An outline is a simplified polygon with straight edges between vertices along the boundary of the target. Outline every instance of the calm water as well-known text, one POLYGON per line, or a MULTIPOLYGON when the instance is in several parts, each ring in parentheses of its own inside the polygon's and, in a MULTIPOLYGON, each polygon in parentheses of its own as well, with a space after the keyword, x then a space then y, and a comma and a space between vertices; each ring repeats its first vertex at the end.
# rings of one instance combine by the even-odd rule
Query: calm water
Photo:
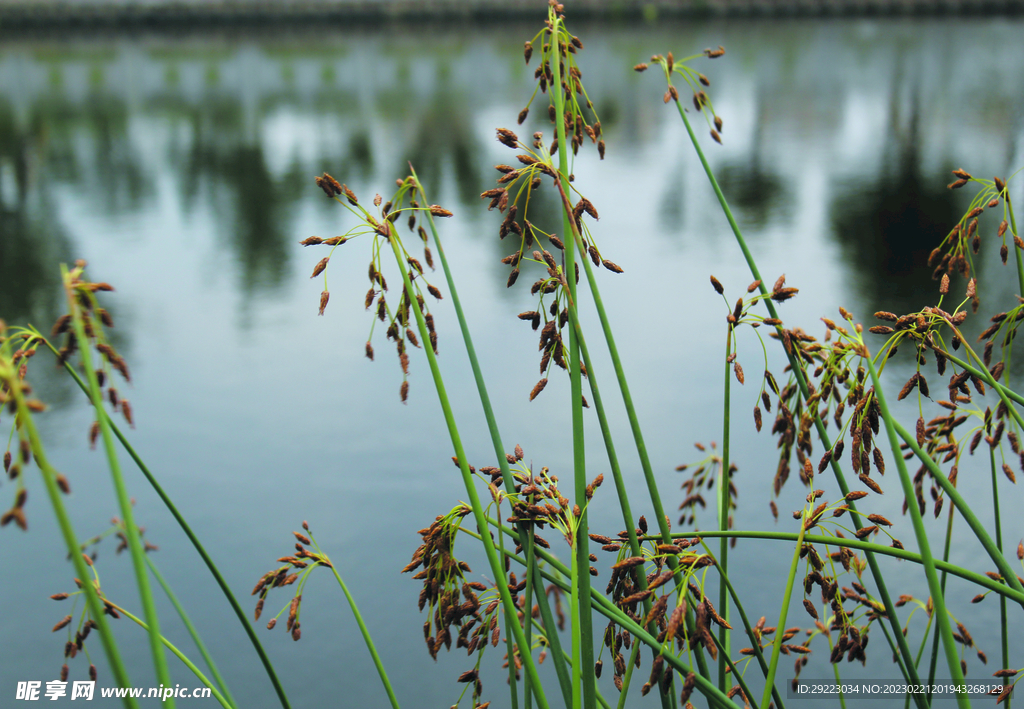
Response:
MULTIPOLYGON (((94 277, 118 286, 108 301, 135 382, 127 391, 138 423, 132 439, 241 595, 292 546, 290 531, 307 519, 360 602, 405 707, 447 707, 458 698, 457 675, 470 667, 462 654, 431 661, 423 646, 416 583, 398 574, 419 541, 414 532, 465 497, 424 360, 413 356, 409 404, 399 404, 400 371, 391 356, 362 357, 370 319, 361 306, 367 258, 362 244, 347 245, 331 265, 328 314, 316 317, 320 284, 306 277, 319 255, 297 244, 305 236, 343 233, 352 221, 311 182, 326 169, 367 198, 390 187, 411 159, 436 200, 456 212, 444 233, 508 448, 521 442, 530 460, 565 474, 571 464, 566 380, 557 377, 533 404, 526 397, 537 378, 534 338, 514 314, 531 307, 526 288, 506 290, 498 221, 478 197, 511 154, 493 139, 495 126, 511 126, 532 89, 520 53, 531 26, 460 26, 253 35, 7 40, 0 53, 0 316, 47 327, 59 313, 58 263, 86 257, 94 277)), ((862 318, 882 307, 900 312, 934 302, 935 290, 922 259, 965 209, 964 196, 945 189, 951 167, 1004 176, 1024 163, 1024 51, 1019 20, 705 21, 674 25, 576 28, 587 45, 580 61, 609 144, 605 162, 580 152, 576 184, 602 211, 596 238, 626 274, 601 278, 666 504, 681 502, 675 465, 699 458, 691 444, 721 439, 721 348, 725 311, 706 280, 714 272, 734 298, 751 279, 657 76, 633 74, 631 65, 671 49, 679 56, 723 43, 726 58, 699 66, 709 75, 726 145, 706 147, 767 279, 784 272, 802 295, 782 307, 783 317, 820 336, 819 318, 844 305, 862 318)), ((45 598, 73 584, 40 486, 31 483, 30 534, 3 529, 0 705, 8 705, 16 680, 56 678, 64 640, 48 630, 68 609, 45 598)), ((318 575, 304 593, 303 641, 260 630, 296 707, 383 706, 385 701, 343 598, 332 580, 318 575)), ((247 642, 189 545, 140 476, 129 472, 138 518, 161 551, 154 557, 199 626, 242 707, 274 706, 247 642)), ((100 532, 116 511, 102 454, 87 450, 89 415, 78 392, 37 359, 35 379, 53 408, 42 420, 52 458, 75 487, 71 504, 80 537, 100 532)), ((777 457, 772 439, 749 421, 764 360, 749 330, 739 342, 749 384, 733 388, 741 529, 776 528, 767 507, 777 457)), ((447 299, 436 308, 442 365, 472 463, 490 465, 490 447, 447 299)), ((748 612, 775 618, 789 548, 744 542, 733 553, 734 575, 747 582, 748 612)), ((967 607, 973 590, 951 582, 952 611, 972 620, 972 633, 992 659, 987 669, 971 657, 969 677, 987 677, 998 661, 997 602, 967 607)), ((115 556, 109 540, 99 548, 105 593, 137 610, 128 558, 115 556)), ((636 514, 651 514, 623 415, 617 406, 611 415, 636 514)), ((985 305, 993 309, 1013 298, 1015 278, 987 247, 985 305)), ((146 637, 121 620, 119 640, 134 662, 133 681, 148 686, 146 637)), ((893 563, 890 590, 928 596, 921 570, 893 563)), ((622 525, 610 493, 590 507, 593 528, 614 534, 622 525)), ((979 506, 988 501, 987 471, 962 465, 961 486, 979 506)), ((495 708, 507 701, 494 652, 485 659, 485 689, 495 708)), ((892 474, 872 510, 897 518, 902 502, 892 474)), ((595 418, 588 414, 591 475, 607 470, 595 418)), ((782 530, 806 493, 794 479, 781 494, 782 530)), ((870 670, 844 665, 844 676, 890 678, 899 674, 878 658, 870 670)), ((954 545, 953 559, 984 571, 974 544, 954 545)), ((191 644, 166 607, 165 634, 185 649, 191 644)), ((819 647, 803 676, 828 677, 831 672, 819 647)), ((1003 521, 1008 544, 1024 535, 1017 514, 1003 521)), ((595 365, 614 403, 606 357, 595 365)), ((480 579, 486 564, 466 546, 462 548, 480 579)), ((900 521, 897 533, 913 548, 909 521, 900 521)), ((896 361, 893 381, 905 380, 909 363, 896 361)), ((1005 490, 1006 510, 1022 502, 1015 490, 1005 490)), ((780 375, 784 363, 773 349, 768 366, 780 375)), ((584 318, 598 351, 595 317, 584 318)), ((72 678, 83 679, 86 666, 73 661, 72 678)), ((929 527, 940 540, 945 518, 929 527)), ((909 399, 899 411, 917 418, 909 399)))

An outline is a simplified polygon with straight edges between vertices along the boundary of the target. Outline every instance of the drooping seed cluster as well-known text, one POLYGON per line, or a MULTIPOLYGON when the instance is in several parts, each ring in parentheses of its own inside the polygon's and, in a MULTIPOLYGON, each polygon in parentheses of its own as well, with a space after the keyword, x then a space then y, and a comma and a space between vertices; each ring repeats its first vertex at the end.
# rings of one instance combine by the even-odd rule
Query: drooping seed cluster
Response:
MULTIPOLYGON (((418 601, 420 611, 427 609, 428 619, 422 628, 429 655, 435 659, 442 648, 450 650, 453 640, 453 628, 456 648, 465 648, 468 656, 477 655, 474 668, 460 675, 458 682, 473 684, 473 705, 479 702, 483 689, 479 671, 484 650, 489 645, 496 647, 500 641, 499 608, 500 602, 496 588, 465 578, 471 571, 469 564, 454 557, 454 546, 461 519, 471 513, 470 507, 460 505, 444 516, 438 516, 430 526, 419 531, 422 543, 415 551, 411 561, 402 569, 403 573, 419 570, 412 578, 423 582, 418 601)), ((510 591, 516 594, 526 585, 518 586, 514 573, 508 581, 510 591)))
POLYGON ((283 588, 297 583, 293 598, 267 624, 267 629, 273 629, 281 616, 287 612, 285 628, 294 641, 298 641, 302 635, 300 616, 304 586, 313 570, 319 567, 333 568, 332 562, 316 543, 308 524, 305 520, 302 525, 305 533, 293 532, 295 539, 295 553, 278 559, 283 565, 265 573, 258 581, 251 594, 259 596, 254 613, 254 620, 260 620, 268 593, 275 588, 283 588))
MULTIPOLYGON (((659 65, 663 68, 667 84, 667 88, 663 98, 665 105, 674 101, 681 111, 679 90, 672 83, 673 74, 677 74, 683 78, 692 93, 692 102, 695 110, 703 115, 708 125, 711 137, 718 143, 722 144, 723 119, 715 113, 711 100, 704 89, 710 86, 710 81, 707 76, 690 68, 686 63, 701 57, 715 59, 725 55, 725 49, 720 46, 716 49, 706 49, 701 53, 692 55, 679 60, 675 59, 671 51, 666 55, 657 54, 651 57, 650 63, 659 65)), ((635 65, 634 70, 638 72, 646 71, 650 66, 646 63, 635 65)))
MULTIPOLYGON (((1024 250, 1024 240, 1010 228, 1007 183, 999 177, 988 180, 980 179, 961 169, 955 169, 952 174, 958 179, 948 185, 948 189, 958 189, 972 182, 982 187, 974 196, 968 209, 951 231, 929 255, 928 265, 934 269, 933 278, 938 280, 944 272, 947 276, 958 273, 965 278, 971 278, 974 256, 979 253, 981 246, 980 220, 984 212, 1002 206, 1001 219, 996 229, 996 236, 1000 241, 1000 255, 1003 265, 1007 263, 1009 252, 1006 238, 1009 234, 1017 250, 1024 250)), ((974 292, 970 295, 973 311, 977 312, 980 302, 978 294, 974 292)))
POLYGON ((364 207, 350 188, 325 173, 315 179, 327 196, 344 205, 357 219, 357 224, 344 234, 326 239, 316 236, 309 237, 299 242, 305 246, 329 245, 331 251, 314 266, 311 278, 324 275, 324 289, 320 295, 319 314, 323 315, 330 296, 326 279, 326 271, 336 249, 356 237, 367 236, 371 238, 371 260, 367 270, 370 286, 364 299, 364 308, 375 315, 365 347, 365 356, 373 361, 375 352, 371 341, 378 321, 386 328, 386 338, 395 343, 398 360, 404 375, 399 394, 403 403, 407 400, 409 388, 409 358, 406 347, 422 348, 411 306, 413 296, 424 317, 427 337, 434 352, 438 352, 435 325, 424 295, 424 291, 438 301, 443 298, 441 290, 427 281, 423 263, 407 251, 396 222, 405 217, 409 231, 417 234, 423 243, 423 259, 430 270, 434 268, 433 256, 428 244, 428 233, 418 218, 426 214, 433 229, 432 217, 450 217, 453 213, 437 205, 421 206, 416 198, 419 185, 413 176, 396 181, 397 191, 386 203, 378 193, 373 200, 376 216, 364 207), (412 294, 402 287, 396 305, 387 299, 388 287, 384 274, 385 262, 393 262, 392 244, 396 245, 402 259, 401 268, 412 286, 412 294))
MULTIPOLYGON (((701 490, 712 490, 722 475, 724 460, 717 452, 717 443, 710 442, 711 453, 701 460, 675 467, 677 472, 689 471, 690 475, 680 486, 686 495, 678 508, 681 513, 678 524, 692 526, 696 524, 698 508, 707 508, 707 502, 701 490)), ((729 510, 737 509, 738 492, 733 476, 738 470, 736 463, 730 460, 729 471, 729 510)), ((700 452, 708 452, 708 447, 699 442, 694 445, 700 452)), ((730 513, 728 520, 728 528, 733 528, 733 517, 730 513)), ((731 543, 735 545, 735 538, 731 543)))
MULTIPOLYGON (((632 557, 628 541, 629 531, 620 531, 615 538, 593 533, 588 536, 605 551, 617 554, 611 576, 605 591, 627 616, 657 637, 663 648, 653 659, 649 676, 641 691, 645 696, 654 686, 666 693, 671 691, 674 673, 664 662, 664 653, 673 650, 691 650, 699 646, 716 658, 718 651, 710 632, 710 622, 731 627, 718 613, 694 580, 700 580, 699 570, 715 563, 711 555, 694 552, 691 547, 699 547, 700 539, 679 539, 667 545, 660 537, 649 539, 649 546, 641 546, 641 555, 632 557), (695 611, 696 625, 691 633, 684 621, 689 610, 695 611), (677 576, 682 579, 680 601, 674 599, 674 581, 677 576), (677 565, 674 571, 668 564, 670 558, 676 559, 677 565)), ((628 665, 623 649, 629 651, 636 639, 629 630, 612 621, 604 630, 602 654, 606 647, 611 657, 615 687, 622 692, 628 665)), ((635 533, 639 539, 648 534, 648 521, 641 515, 635 533)), ((682 703, 686 704, 693 687, 693 677, 689 676, 682 690, 682 703)), ((641 657, 638 653, 634 660, 638 668, 641 664, 641 657)), ((604 661, 599 660, 597 670, 599 674, 604 661)))

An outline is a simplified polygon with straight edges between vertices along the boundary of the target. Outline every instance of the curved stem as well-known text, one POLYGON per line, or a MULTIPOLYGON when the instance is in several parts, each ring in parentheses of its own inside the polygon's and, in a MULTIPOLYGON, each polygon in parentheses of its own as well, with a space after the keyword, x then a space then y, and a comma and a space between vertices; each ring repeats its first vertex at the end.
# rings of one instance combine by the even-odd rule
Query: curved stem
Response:
MULTIPOLYGON (((233 709, 232 705, 190 659, 161 634, 159 638, 162 645, 172 652, 211 692, 212 696, 226 709, 233 709)), ((145 622, 116 604, 110 603, 112 607, 148 632, 151 630, 145 622)), ((174 697, 165 698, 161 697, 161 701, 165 703, 174 697)), ((165 689, 173 686, 164 684, 165 689)))
MULTIPOLYGON (((914 487, 904 461, 891 413, 889 409, 873 362, 870 357, 864 357, 874 387, 874 391, 895 461, 915 532, 937 619, 937 625, 940 635, 953 681, 961 687, 965 682, 948 618, 943 591, 935 572, 935 565, 926 531, 924 527, 920 510, 916 502, 914 487)), ((971 706, 968 695, 963 692, 957 692, 957 705, 962 708, 971 706)))
POLYGON ((184 609, 148 554, 147 553, 145 560, 149 569, 171 602, 208 667, 220 691, 233 709, 238 709, 236 703, 200 636, 184 609))
POLYGON ((772 654, 766 679, 766 685, 762 696, 761 709, 767 709, 771 700, 775 677, 781 652, 782 640, 792 593, 796 575, 798 568, 805 530, 805 513, 801 519, 801 527, 797 537, 796 544, 783 597, 777 628, 773 644, 772 654))
POLYGON ((356 603, 339 573, 332 562, 330 567, 348 602, 351 610, 360 630, 362 636, 376 668, 393 709, 400 709, 399 704, 384 667, 356 603))
MULTIPOLYGON (((108 420, 104 415, 102 392, 91 362, 91 346, 85 330, 84 317, 67 267, 61 264, 62 279, 67 297, 72 326, 78 342, 83 366, 89 386, 89 393, 98 421, 116 496, 123 522, 141 602, 148 627, 149 641, 157 681, 164 686, 171 686, 172 682, 163 647, 156 608, 145 566, 145 554, 134 517, 131 500, 124 482, 108 420)), ((172 709, 175 704, 172 697, 168 703, 172 709)))
MULTIPOLYGON (((911 449, 928 469, 933 479, 943 490, 953 503, 997 567, 1005 582, 1015 591, 1024 595, 1024 588, 1014 571, 999 550, 980 521, 957 490, 929 456, 923 452, 917 442, 916 437, 912 435, 894 419, 892 424, 896 433, 908 444, 911 449)), ((902 454, 897 454, 898 462, 902 462, 902 454)), ((916 505, 910 503, 908 507, 916 509, 916 505)), ((908 502, 914 498, 908 496, 908 502)))

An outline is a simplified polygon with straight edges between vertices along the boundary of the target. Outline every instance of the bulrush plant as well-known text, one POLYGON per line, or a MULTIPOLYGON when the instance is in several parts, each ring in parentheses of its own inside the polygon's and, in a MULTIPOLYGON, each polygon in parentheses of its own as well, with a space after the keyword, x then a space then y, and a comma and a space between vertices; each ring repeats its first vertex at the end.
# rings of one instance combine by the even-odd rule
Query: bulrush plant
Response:
MULTIPOLYGON (((1010 386, 1012 343, 1024 313, 1024 297, 993 317, 975 341, 963 329, 983 304, 975 256, 997 240, 1004 265, 1013 259, 1024 296, 1024 242, 1017 231, 1007 179, 980 179, 959 168, 950 189, 976 189, 965 215, 931 253, 938 299, 911 313, 877 312, 869 323, 844 308, 822 320, 822 336, 782 318, 779 308, 801 292, 784 276, 764 281, 690 122, 690 106, 703 117, 713 142, 723 142, 724 120, 714 111, 709 78, 689 65, 726 55, 722 46, 679 59, 667 52, 633 68, 661 67, 666 80, 664 104, 674 104, 754 280, 738 296, 713 275, 709 285, 723 298, 725 322, 721 443, 696 444, 704 458, 688 465, 674 528, 665 507, 600 288, 599 272, 634 277, 610 258, 612 247, 600 233, 598 206, 585 196, 586 175, 575 175, 574 157, 584 147, 607 153, 601 123, 584 85, 583 42, 567 30, 564 6, 550 2, 546 23, 523 48, 537 85, 518 119, 547 125, 522 137, 508 127, 497 127, 496 139, 513 152, 482 197, 498 210, 497 237, 511 244, 506 285, 513 288, 528 263, 541 274, 529 287, 537 305, 516 315, 539 336, 539 380, 513 383, 525 398, 536 399, 559 368, 568 374, 573 469, 560 472, 528 463, 523 448, 503 439, 437 223, 454 214, 431 201, 412 166, 389 197, 365 199, 327 173, 315 178, 320 190, 346 208, 355 224, 339 236, 305 238, 301 244, 324 249, 311 274, 324 279, 317 310, 323 316, 330 302, 327 275, 369 261, 364 309, 372 315, 364 354, 374 360, 377 327, 394 346, 402 374, 398 399, 409 403, 410 357, 422 349, 444 417, 465 497, 419 530, 420 543, 402 570, 421 584, 418 599, 427 654, 465 649, 469 666, 451 682, 455 706, 622 707, 635 696, 669 707, 785 707, 782 655, 793 661, 793 687, 815 654, 827 657, 838 684, 843 661, 885 666, 891 658, 904 682, 927 690, 906 692, 905 705, 932 706, 932 688, 956 685, 957 706, 966 707, 981 690, 1006 706, 1021 671, 1012 667, 1008 635, 1024 605, 1024 541, 1015 547, 1003 537, 1000 495, 1024 468, 1022 397, 1010 386), (493 459, 470 466, 438 363, 436 316, 452 305, 491 439, 493 459), (578 312, 582 303, 594 308, 610 361, 647 491, 641 515, 628 497, 607 403, 578 312), (747 465, 746 485, 763 480, 778 530, 742 530, 732 445, 737 428, 752 436, 767 430, 777 441, 778 459, 768 468, 747 465), (784 544, 791 556, 779 605, 748 614, 742 596, 762 581, 728 562, 731 547, 740 539, 759 545, 784 544), (969 458, 985 456, 992 510, 973 510, 958 489, 959 476, 977 473, 969 458), (982 624, 973 609, 994 594, 999 600, 1000 646, 991 659, 972 635, 982 624), (881 557, 903 560, 900 585, 919 572, 928 586, 927 598, 890 590, 881 557), (621 514, 621 531, 590 529, 588 511, 614 498, 621 514), (953 541, 981 545, 983 572, 951 562, 953 541), (584 408, 595 417, 607 458, 586 460, 584 408), (791 476, 807 488, 799 510, 780 513, 780 494, 791 476), (884 372, 898 350, 914 358, 911 377, 893 384, 884 372), (542 191, 560 207, 560 223, 546 224, 529 206, 542 191), (764 350, 763 368, 740 350, 742 327, 750 327, 764 350), (460 558, 464 543, 481 543, 488 568, 481 574, 460 558), (507 701, 485 676, 491 655, 508 672, 507 701), (903 519, 886 517, 877 503, 885 493, 903 496, 903 519), (748 394, 754 420, 732 416, 733 386, 748 394), (769 372, 768 340, 778 341, 787 367, 769 372), (943 539, 930 537, 924 518, 946 516, 943 539), (950 575, 971 586, 972 594, 946 592, 950 575), (557 683, 543 684, 538 665, 552 664, 557 683), (705 507, 716 519, 699 529, 705 507), (446 282, 430 283, 439 267, 446 282)), ((87 652, 86 638, 98 633, 116 683, 131 686, 108 621, 126 616, 147 630, 158 680, 170 687, 163 651, 179 656, 224 707, 237 706, 189 620, 150 558, 133 515, 115 444, 120 443, 179 524, 224 593, 285 708, 290 701, 245 612, 197 537, 113 419, 132 425, 136 414, 114 385, 130 371, 105 334, 114 322, 97 300, 110 286, 89 281, 80 262, 63 274, 69 310, 48 337, 34 329, 0 326, 0 401, 13 425, 3 467, 13 482, 0 524, 28 529, 29 470, 37 467, 73 564, 75 587, 55 600, 84 600, 53 629, 66 632, 65 659, 87 652), (33 421, 46 407, 32 396, 27 365, 42 347, 86 393, 96 415, 88 439, 103 446, 115 486, 119 516, 111 530, 132 558, 144 616, 139 619, 104 595, 95 559, 77 539, 64 505, 70 482, 49 465, 33 421), (149 578, 164 588, 210 669, 211 679, 159 633, 149 578)), ((367 627, 338 569, 304 522, 291 551, 256 582, 254 619, 261 622, 270 602, 281 604, 266 626, 280 625, 296 641, 303 635, 302 599, 313 571, 328 568, 344 592, 393 708, 400 704, 367 627)))

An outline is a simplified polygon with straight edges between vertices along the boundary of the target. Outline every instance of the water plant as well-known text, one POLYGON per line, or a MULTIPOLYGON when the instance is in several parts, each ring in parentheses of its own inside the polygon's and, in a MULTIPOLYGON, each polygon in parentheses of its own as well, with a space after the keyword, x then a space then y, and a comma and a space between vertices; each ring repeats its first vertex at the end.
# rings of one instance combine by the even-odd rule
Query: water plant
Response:
MULTIPOLYGON (((1005 549, 998 488, 1016 482, 1015 466, 1023 468, 1021 396, 1011 387, 1010 364, 1017 324, 1024 318, 1024 298, 993 317, 973 348, 962 326, 982 306, 974 257, 993 211, 1002 210, 995 231, 1004 265, 1012 242, 1020 289, 1024 296, 1024 242, 1017 232, 1007 179, 983 180, 959 168, 950 189, 977 188, 969 209, 928 259, 938 282, 936 302, 909 313, 876 312, 870 326, 844 308, 824 322, 821 339, 781 318, 779 306, 800 294, 783 275, 767 286, 711 168, 684 102, 701 115, 715 144, 723 141, 724 121, 713 109, 710 78, 690 65, 726 55, 722 46, 678 59, 670 52, 633 67, 640 73, 657 66, 666 78, 665 104, 674 104, 754 281, 737 292, 709 273, 710 286, 724 299, 722 442, 696 446, 706 457, 677 469, 689 472, 675 525, 667 513, 601 290, 600 277, 630 278, 629 266, 611 261, 614 239, 600 231, 598 206, 584 195, 586 175, 575 173, 575 155, 586 146, 607 153, 601 123, 584 85, 583 42, 568 30, 564 5, 551 0, 545 24, 523 47, 537 85, 517 121, 539 116, 549 124, 526 139, 504 126, 495 135, 514 157, 496 167, 496 185, 481 194, 498 213, 497 236, 515 245, 503 260, 510 289, 526 267, 541 273, 530 287, 535 309, 508 314, 539 332, 540 381, 515 383, 534 401, 560 368, 568 375, 573 466, 565 475, 527 463, 523 448, 502 435, 473 339, 437 224, 454 213, 432 202, 412 165, 389 196, 364 199, 327 172, 314 180, 355 222, 340 237, 302 239, 303 246, 331 249, 314 264, 311 278, 324 277, 317 312, 328 312, 328 277, 363 247, 370 253, 364 309, 372 313, 364 353, 374 360, 377 323, 394 345, 402 374, 398 400, 415 405, 408 380, 410 356, 422 349, 445 421, 465 498, 417 532, 421 541, 402 571, 421 583, 418 601, 427 653, 465 649, 471 666, 454 680, 455 703, 487 708, 495 692, 480 677, 488 648, 503 646, 510 706, 623 707, 632 695, 655 695, 663 707, 693 706, 700 696, 708 706, 786 706, 779 680, 783 654, 794 660, 792 686, 822 643, 840 685, 842 661, 867 663, 869 641, 880 633, 905 684, 927 689, 905 693, 921 709, 932 705, 940 655, 961 708, 983 689, 1007 706, 1020 671, 1012 667, 1008 634, 1015 603, 1024 608, 1024 586, 1007 553, 1024 563, 1024 545, 1005 549), (437 318, 446 299, 453 305, 495 457, 471 466, 438 362, 437 318), (782 531, 738 529, 733 436, 759 432, 773 412, 769 433, 779 441, 769 504, 782 531), (743 596, 754 580, 729 563, 729 550, 738 538, 793 546, 783 595, 754 622, 743 596), (628 496, 601 379, 590 346, 606 346, 648 495, 640 504, 628 496), (1000 665, 990 682, 968 682, 967 649, 988 664, 969 631, 968 610, 994 593, 1000 597, 1000 665), (959 468, 984 444, 991 481, 994 533, 957 490, 959 468), (927 580, 928 598, 891 594, 880 557, 905 559, 927 580), (994 569, 982 574, 949 561, 958 517, 994 569), (870 510, 894 467, 909 524, 870 510), (732 411, 733 379, 741 388, 763 360, 752 401, 753 419, 742 428, 732 411), (778 515, 777 498, 794 467, 807 493, 792 522, 778 515), (914 373, 897 391, 883 374, 899 348, 914 355, 914 373), (455 547, 479 541, 487 561, 489 583, 478 580, 455 547), (586 459, 584 409, 593 411, 607 459, 586 459), (623 531, 591 529, 591 505, 617 505, 623 531), (929 498, 936 519, 950 501, 941 556, 924 523, 929 498), (541 191, 559 207, 558 224, 547 224, 529 208, 541 191), (768 339, 777 341, 789 362, 779 379, 768 369, 768 339), (930 365, 948 375, 948 399, 932 399, 930 365), (978 588, 971 600, 946 593, 950 574, 978 588), (756 363, 739 350, 747 327, 765 350, 756 363), (596 311, 600 332, 585 333, 579 308, 585 303, 596 311), (908 399, 918 407, 913 433, 902 426, 900 405, 908 399), (558 687, 544 686, 537 666, 550 657, 558 687), (810 620, 806 628, 793 619, 795 596, 810 620), (634 674, 644 665, 644 648, 650 659, 645 681, 635 689, 634 674), (606 662, 617 697, 601 691, 606 662), (436 258, 444 275, 444 291, 432 282, 436 258), (697 517, 713 510, 712 527, 701 531, 697 517), (592 580, 610 574, 603 592, 592 580)), ((96 296, 113 288, 86 279, 84 262, 62 272, 69 307, 48 338, 34 328, 0 327, 0 399, 13 419, 4 467, 15 484, 14 501, 0 521, 27 529, 27 468, 36 463, 74 566, 76 590, 55 595, 57 601, 82 594, 86 603, 70 636, 75 610, 53 629, 68 629, 65 658, 84 652, 90 632, 98 632, 116 683, 131 686, 107 618, 129 617, 147 632, 157 680, 171 686, 164 649, 181 658, 224 707, 237 705, 186 615, 147 555, 118 459, 119 442, 179 522, 242 624, 284 708, 290 701, 246 614, 202 544, 111 418, 117 412, 132 424, 133 410, 114 385, 115 373, 128 380, 128 367, 104 333, 113 323, 96 296), (50 466, 32 419, 46 408, 31 397, 27 363, 43 345, 81 386, 96 414, 90 437, 103 443, 121 515, 112 530, 131 553, 143 619, 104 596, 96 564, 72 529, 62 497, 71 484, 50 466), (190 629, 213 679, 162 636, 152 597, 151 576, 165 589, 190 629)), ((255 621, 278 590, 294 586, 294 596, 266 624, 272 630, 280 620, 295 642, 302 638, 302 597, 316 568, 330 569, 351 608, 391 706, 400 703, 353 596, 305 521, 294 550, 255 583, 255 621)), ((887 653, 871 651, 872 665, 887 663, 887 653)))

